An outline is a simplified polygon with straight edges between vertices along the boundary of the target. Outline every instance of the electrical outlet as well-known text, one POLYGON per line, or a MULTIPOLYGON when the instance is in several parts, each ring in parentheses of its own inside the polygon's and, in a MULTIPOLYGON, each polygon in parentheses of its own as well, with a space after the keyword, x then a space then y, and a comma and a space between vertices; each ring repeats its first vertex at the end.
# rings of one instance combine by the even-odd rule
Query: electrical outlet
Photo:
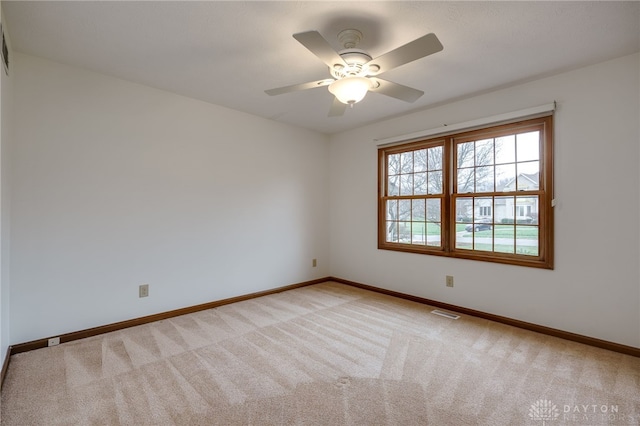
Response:
POLYGON ((316 267, 317 265, 317 259, 312 259, 312 267, 316 267))
POLYGON ((149 295, 149 284, 143 284, 139 286, 139 298, 148 297, 149 295))
POLYGON ((60 343, 60 337, 55 337, 53 338, 49 338, 48 341, 48 345, 49 347, 59 345, 60 343))
POLYGON ((446 286, 449 287, 454 287, 454 280, 453 276, 447 275, 446 278, 446 286))

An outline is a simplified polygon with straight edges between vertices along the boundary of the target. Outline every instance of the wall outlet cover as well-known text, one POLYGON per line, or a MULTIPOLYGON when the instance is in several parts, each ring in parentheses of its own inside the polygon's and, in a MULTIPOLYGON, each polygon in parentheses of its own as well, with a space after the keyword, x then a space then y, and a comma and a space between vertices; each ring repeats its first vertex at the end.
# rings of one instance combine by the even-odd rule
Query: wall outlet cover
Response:
POLYGON ((149 295, 149 284, 143 284, 139 286, 139 297, 141 298, 150 296, 149 295))

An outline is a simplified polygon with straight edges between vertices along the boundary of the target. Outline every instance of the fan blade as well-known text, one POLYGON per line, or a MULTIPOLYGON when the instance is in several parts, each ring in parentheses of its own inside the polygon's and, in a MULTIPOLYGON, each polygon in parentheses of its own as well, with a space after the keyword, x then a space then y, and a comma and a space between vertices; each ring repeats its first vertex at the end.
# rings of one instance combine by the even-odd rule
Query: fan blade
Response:
POLYGON ((265 89, 265 93, 271 96, 278 95, 295 91, 303 90, 326 86, 332 83, 335 79, 326 79, 322 80, 288 86, 266 90, 265 89))
POLYGON ((294 38, 324 62, 331 69, 333 69, 334 65, 339 64, 346 67, 347 65, 342 58, 320 34, 316 31, 307 31, 309 32, 298 33, 293 35, 294 38))
POLYGON ((381 93, 381 94, 411 103, 415 102, 418 99, 424 94, 424 92, 410 87, 378 78, 370 78, 374 83, 374 88, 370 89, 371 92, 381 93))
POLYGON ((368 66, 378 65, 380 71, 370 72, 369 75, 379 74, 421 58, 438 52, 443 50, 443 46, 434 33, 430 33, 391 51, 369 61, 368 66))
POLYGON ((335 96, 328 115, 330 117, 342 116, 344 113, 346 109, 347 105, 341 102, 335 96))

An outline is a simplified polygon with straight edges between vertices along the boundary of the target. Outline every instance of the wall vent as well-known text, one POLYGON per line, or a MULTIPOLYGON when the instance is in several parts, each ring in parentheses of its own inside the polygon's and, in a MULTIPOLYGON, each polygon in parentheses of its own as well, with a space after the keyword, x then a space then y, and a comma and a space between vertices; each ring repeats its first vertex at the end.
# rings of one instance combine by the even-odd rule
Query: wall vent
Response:
POLYGON ((461 317, 460 316, 455 314, 438 310, 432 310, 431 313, 451 319, 458 319, 461 317))

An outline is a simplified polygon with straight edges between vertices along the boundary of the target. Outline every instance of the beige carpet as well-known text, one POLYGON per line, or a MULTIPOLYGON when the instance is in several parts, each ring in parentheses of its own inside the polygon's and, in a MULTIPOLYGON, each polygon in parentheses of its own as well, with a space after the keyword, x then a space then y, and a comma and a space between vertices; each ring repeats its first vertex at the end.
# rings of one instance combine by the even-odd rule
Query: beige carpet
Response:
POLYGON ((640 424, 640 359, 554 338, 467 316, 454 320, 434 315, 428 307, 332 282, 311 286, 13 356, 2 393, 2 425, 236 425, 569 425, 640 424))

